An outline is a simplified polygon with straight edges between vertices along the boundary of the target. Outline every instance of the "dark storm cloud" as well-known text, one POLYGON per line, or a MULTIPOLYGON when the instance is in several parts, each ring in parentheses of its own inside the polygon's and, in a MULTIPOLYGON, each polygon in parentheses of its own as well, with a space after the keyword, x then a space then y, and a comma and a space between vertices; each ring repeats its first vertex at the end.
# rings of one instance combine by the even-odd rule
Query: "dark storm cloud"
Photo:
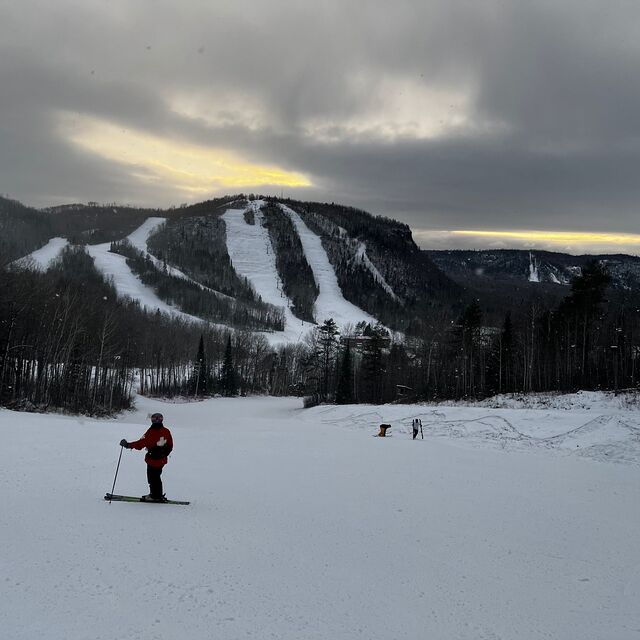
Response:
POLYGON ((173 141, 235 150, 245 159, 303 173, 314 183, 310 189, 284 189, 289 195, 347 203, 404 220, 416 228, 451 229, 495 229, 506 228, 636 232, 640 191, 636 171, 640 158, 640 8, 635 3, 486 1, 482 2, 283 2, 75 2, 0 2, 0 190, 36 206, 76 199, 167 205, 185 199, 167 184, 141 182, 131 167, 75 147, 68 139, 68 127, 89 117, 173 141), (60 114, 64 114, 67 130, 60 128, 60 114))

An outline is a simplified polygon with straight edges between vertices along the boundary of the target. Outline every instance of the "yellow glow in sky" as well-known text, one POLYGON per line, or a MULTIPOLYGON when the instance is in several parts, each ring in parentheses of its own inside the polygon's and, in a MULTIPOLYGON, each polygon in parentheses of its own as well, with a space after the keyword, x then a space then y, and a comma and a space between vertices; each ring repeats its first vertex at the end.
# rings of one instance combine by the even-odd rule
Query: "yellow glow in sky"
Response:
POLYGON ((640 234, 592 232, 538 231, 492 231, 470 230, 455 230, 450 232, 453 235, 511 239, 535 242, 543 242, 586 245, 595 244, 625 245, 634 244, 640 245, 640 234))
POLYGON ((287 171, 275 166, 254 164, 246 161, 231 151, 187 143, 127 128, 98 118, 62 113, 59 122, 60 131, 65 138, 77 147, 111 161, 132 167, 131 175, 139 180, 152 183, 160 183, 192 196, 233 189, 253 188, 262 186, 305 187, 311 186, 310 180, 301 173, 287 171))
POLYGON ((640 234, 609 232, 582 232, 531 230, 445 230, 415 229, 414 236, 421 247, 429 249, 478 249, 482 250, 501 249, 527 249, 544 250, 574 254, 621 253, 636 255, 640 253, 640 234))

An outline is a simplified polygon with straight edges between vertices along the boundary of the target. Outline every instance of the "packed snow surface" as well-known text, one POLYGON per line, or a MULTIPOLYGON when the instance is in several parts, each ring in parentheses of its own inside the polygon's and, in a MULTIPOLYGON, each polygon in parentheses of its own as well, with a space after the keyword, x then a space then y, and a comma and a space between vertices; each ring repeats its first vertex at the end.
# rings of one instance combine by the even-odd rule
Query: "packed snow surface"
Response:
POLYGON ((35 251, 15 261, 14 264, 21 266, 33 266, 36 270, 45 271, 50 267, 52 262, 58 257, 61 252, 69 243, 65 238, 55 237, 49 240, 46 245, 35 251))
MULTIPOLYGON (((0 636, 13 640, 43 639, 234 640, 240 638, 369 640, 480 639, 628 640, 640 635, 640 489, 639 412, 618 399, 584 394, 565 401, 505 399, 493 405, 457 406, 438 405, 322 406, 303 411, 300 399, 244 398, 178 404, 138 397, 136 410, 111 420, 0 411, 2 443, 0 533, 0 636), (148 424, 148 414, 160 410, 174 435, 175 449, 162 477, 168 497, 193 501, 190 506, 112 503, 101 500, 113 483, 121 438, 139 438, 148 424), (425 438, 412 441, 408 428, 416 415, 422 418, 425 438), (391 438, 371 438, 382 421, 391 423, 391 438)), ((147 491, 142 452, 123 451, 115 492, 140 496, 147 491)))

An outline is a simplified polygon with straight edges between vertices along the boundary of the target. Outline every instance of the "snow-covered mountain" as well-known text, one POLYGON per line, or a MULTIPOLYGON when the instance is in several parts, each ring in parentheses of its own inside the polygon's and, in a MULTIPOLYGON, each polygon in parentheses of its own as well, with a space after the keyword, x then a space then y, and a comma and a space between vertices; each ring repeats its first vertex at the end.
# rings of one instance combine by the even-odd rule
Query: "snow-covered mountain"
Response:
POLYGON ((413 240, 409 227, 396 221, 342 205, 250 197, 238 195, 167 210, 95 205, 71 205, 38 211, 0 197, 0 264, 10 263, 46 269, 65 246, 83 244, 105 277, 112 279, 119 293, 138 300, 144 308, 166 312, 186 319, 263 333, 271 343, 300 341, 312 327, 331 317, 342 327, 380 323, 391 330, 410 335, 421 335, 434 314, 456 317, 473 298, 479 300, 490 322, 503 315, 505 310, 542 297, 554 305, 569 292, 568 284, 593 257, 604 263, 611 274, 613 287, 621 294, 635 296, 640 292, 640 258, 626 255, 575 256, 553 252, 506 250, 484 251, 421 251, 413 240))
MULTIPOLYGON (((449 304, 460 296, 463 289, 447 278, 415 244, 406 225, 341 205, 249 198, 240 196, 164 211, 78 205, 40 211, 18 208, 20 215, 48 222, 47 230, 32 234, 31 252, 12 261, 12 267, 32 265, 44 271, 66 246, 83 244, 103 276, 113 282, 119 294, 138 300, 141 306, 198 322, 202 321, 265 333, 271 343, 300 341, 313 326, 333 317, 340 328, 380 324, 399 332, 415 330, 428 309, 449 304)), ((8 256, 14 258, 18 248, 9 246, 8 256)))

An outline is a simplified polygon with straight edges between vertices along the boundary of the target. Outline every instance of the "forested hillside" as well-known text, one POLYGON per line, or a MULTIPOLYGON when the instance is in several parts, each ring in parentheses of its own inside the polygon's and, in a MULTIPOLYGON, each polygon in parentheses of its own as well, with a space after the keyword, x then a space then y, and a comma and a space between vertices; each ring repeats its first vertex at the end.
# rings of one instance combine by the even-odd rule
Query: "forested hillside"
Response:
POLYGON ((306 259, 300 239, 290 218, 275 203, 267 203, 263 208, 264 223, 268 231, 276 258, 276 266, 284 287, 284 292, 293 302, 292 312, 301 319, 311 322, 315 322, 313 311, 314 303, 319 293, 319 289, 314 279, 312 271, 306 259))
POLYGON ((574 255, 556 252, 533 250, 503 250, 429 250, 425 252, 441 270, 454 280, 461 282, 473 281, 474 285, 480 288, 490 287, 492 282, 499 282, 568 285, 584 266, 594 259, 606 265, 612 279, 612 287, 624 289, 636 289, 640 287, 640 257, 620 254, 574 255))
POLYGON ((289 200, 284 202, 301 216, 307 225, 321 237, 323 245, 334 268, 344 295, 350 301, 369 312, 389 327, 409 333, 417 333, 432 314, 444 309, 459 310, 466 297, 463 288, 445 276, 417 246, 413 240, 408 226, 381 216, 375 217, 361 210, 333 204, 304 203, 289 200))
POLYGON ((51 238, 57 235, 54 222, 49 215, 38 210, 27 207, 16 201, 0 197, 0 268, 12 261, 19 258, 44 245, 51 238))
POLYGON ((207 288, 195 281, 182 278, 158 267, 150 257, 134 247, 125 240, 111 243, 111 251, 126 257, 127 264, 143 283, 153 289, 161 299, 194 317, 240 329, 256 331, 260 330, 283 331, 284 321, 281 309, 254 299, 248 302, 228 296, 207 288))

